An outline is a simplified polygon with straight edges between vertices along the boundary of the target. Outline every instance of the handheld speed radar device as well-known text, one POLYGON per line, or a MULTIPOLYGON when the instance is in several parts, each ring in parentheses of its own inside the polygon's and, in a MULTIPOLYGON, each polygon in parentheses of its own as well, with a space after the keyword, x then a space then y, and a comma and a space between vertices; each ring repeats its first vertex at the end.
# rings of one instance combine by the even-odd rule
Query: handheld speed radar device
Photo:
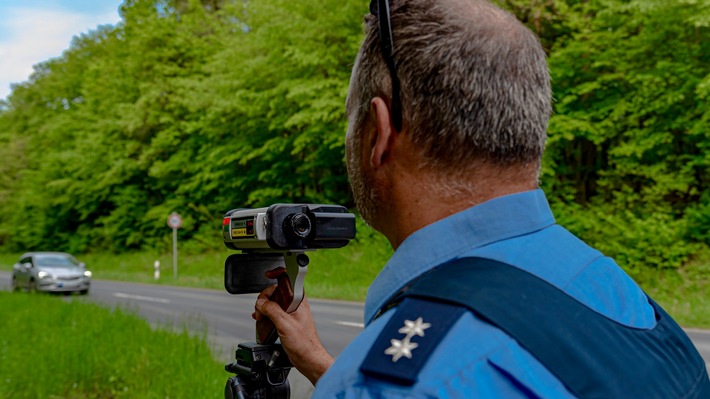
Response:
MULTIPOLYGON (((355 238, 355 216, 344 207, 339 205, 307 204, 275 204, 268 207, 252 209, 238 208, 225 213, 222 224, 222 236, 226 248, 242 252, 228 256, 225 262, 224 282, 225 288, 230 294, 243 294, 258 293, 275 284, 276 288, 270 299, 276 302, 288 313, 295 311, 303 299, 303 286, 310 259, 305 252, 321 249, 341 248, 355 238), (266 277, 266 271, 276 270, 277 278, 266 277)), ((280 345, 276 343, 278 336, 272 321, 265 319, 256 322, 256 342, 239 344, 236 354, 236 361, 225 366, 226 370, 237 375, 228 379, 225 398, 252 398, 289 397, 287 374, 292 366, 280 345)))
MULTIPOLYGON (((270 279, 265 276, 266 271, 285 267, 287 279, 283 283, 290 286, 289 291, 293 291, 294 300, 287 303, 280 303, 283 309, 290 312, 296 309, 302 300, 303 284, 309 261, 306 251, 328 248, 339 248, 348 244, 355 236, 355 216, 344 207, 338 205, 292 204, 276 204, 266 208, 250 209, 236 209, 225 213, 222 225, 222 234, 225 245, 230 249, 243 251, 227 258, 225 265, 225 289, 232 294, 258 293, 272 285, 277 283, 277 279, 270 279)), ((269 341, 266 337, 257 337, 260 342, 269 341)), ((281 288, 288 288, 279 284, 281 288)))
POLYGON ((349 241, 355 237, 355 216, 342 206, 334 205, 308 205, 276 204, 267 208, 249 209, 237 209, 227 212, 223 220, 223 227, 222 232, 225 244, 229 249, 264 252, 332 248, 339 248, 347 245, 349 241))

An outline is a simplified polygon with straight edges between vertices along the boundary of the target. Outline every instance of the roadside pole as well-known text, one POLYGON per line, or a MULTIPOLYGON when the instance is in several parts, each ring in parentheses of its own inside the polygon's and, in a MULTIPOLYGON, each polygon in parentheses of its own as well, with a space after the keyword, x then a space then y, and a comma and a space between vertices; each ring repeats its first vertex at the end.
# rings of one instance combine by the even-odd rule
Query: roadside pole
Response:
POLYGON ((160 278, 160 262, 159 260, 155 260, 154 265, 154 279, 157 280, 160 278))
POLYGON ((177 229, 182 226, 182 219, 180 215, 174 212, 168 216, 168 226, 172 228, 173 232, 173 269, 174 279, 177 279, 178 274, 177 261, 177 229))

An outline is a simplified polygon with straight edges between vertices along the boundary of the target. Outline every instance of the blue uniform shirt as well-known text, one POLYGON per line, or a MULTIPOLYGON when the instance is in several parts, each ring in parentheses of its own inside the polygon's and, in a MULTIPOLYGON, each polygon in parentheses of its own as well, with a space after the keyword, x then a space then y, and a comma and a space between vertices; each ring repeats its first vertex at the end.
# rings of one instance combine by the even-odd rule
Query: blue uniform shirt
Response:
MULTIPOLYGON (((535 398, 569 398, 573 397, 559 380, 507 334, 467 312, 455 323, 438 345, 421 370, 416 383, 411 386, 401 386, 363 375, 359 370, 367 353, 395 310, 390 310, 375 319, 379 310, 394 294, 420 275, 441 264, 462 257, 483 257, 507 263, 527 271, 549 282, 594 310, 625 325, 640 328, 652 328, 655 324, 654 312, 643 292, 612 260, 584 243, 556 223, 541 189, 497 198, 448 217, 415 232, 401 244, 370 287, 365 304, 365 329, 341 354, 317 384, 312 398, 402 398, 406 397, 439 398, 535 398)), ((415 348, 411 355, 418 356, 415 348)))

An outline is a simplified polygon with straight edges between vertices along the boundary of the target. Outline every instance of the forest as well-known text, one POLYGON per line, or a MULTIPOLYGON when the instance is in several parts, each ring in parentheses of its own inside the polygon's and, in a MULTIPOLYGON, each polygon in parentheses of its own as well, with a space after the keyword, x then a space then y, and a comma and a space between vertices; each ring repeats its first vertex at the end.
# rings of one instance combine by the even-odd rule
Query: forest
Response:
MULTIPOLYGON (((62 56, 37 64, 29 80, 15 85, 0 107, 0 250, 7 252, 54 249, 80 253, 123 253, 153 248, 169 252, 170 238, 165 219, 174 211, 185 219, 179 234, 195 250, 209 251, 221 245, 219 232, 222 214, 232 208, 265 206, 278 202, 340 203, 354 209, 344 164, 345 100, 351 69, 362 35, 362 23, 369 1, 361 0, 125 0, 120 10, 122 21, 76 36, 62 56)), ((548 55, 555 100, 541 180, 559 223, 615 259, 633 275, 649 270, 676 269, 710 257, 710 0, 498 0, 500 5, 514 14, 538 35, 548 55)))

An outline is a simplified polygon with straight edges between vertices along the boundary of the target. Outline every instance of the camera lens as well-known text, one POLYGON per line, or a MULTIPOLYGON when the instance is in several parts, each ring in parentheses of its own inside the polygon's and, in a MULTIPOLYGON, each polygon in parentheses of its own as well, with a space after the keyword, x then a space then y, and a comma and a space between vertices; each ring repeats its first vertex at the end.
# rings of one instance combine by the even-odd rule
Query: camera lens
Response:
POLYGON ((296 237, 302 238, 306 238, 310 234, 312 225, 310 220, 307 215, 302 213, 298 213, 291 216, 290 221, 291 228, 296 237))

